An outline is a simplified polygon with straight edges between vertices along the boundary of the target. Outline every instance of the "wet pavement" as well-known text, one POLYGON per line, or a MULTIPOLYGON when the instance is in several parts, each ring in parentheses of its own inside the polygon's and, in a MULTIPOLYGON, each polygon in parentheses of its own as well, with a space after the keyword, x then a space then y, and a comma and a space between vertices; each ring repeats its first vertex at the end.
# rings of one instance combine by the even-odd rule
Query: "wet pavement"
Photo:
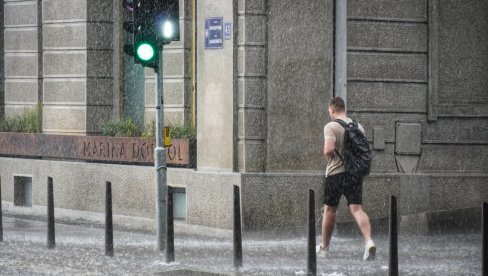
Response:
MULTIPOLYGON (((306 275, 306 246, 307 242, 305 237, 273 239, 243 239, 243 268, 237 273, 233 268, 232 242, 228 239, 176 234, 175 245, 175 263, 168 264, 164 263, 164 253, 157 253, 155 234, 117 231, 114 234, 114 257, 105 257, 104 252, 104 229, 80 225, 56 224, 56 249, 47 249, 47 227, 45 222, 8 217, 3 217, 4 240, 0 245, 0 275, 178 275, 177 270, 185 269, 212 272, 227 275, 306 275)), ((400 275, 481 275, 481 234, 445 234, 432 236, 412 235, 399 237, 399 257, 400 275)), ((388 236, 374 237, 378 249, 376 261, 362 262, 363 247, 362 238, 358 237, 333 237, 330 256, 326 259, 319 257, 317 265, 318 275, 388 275, 388 236)))

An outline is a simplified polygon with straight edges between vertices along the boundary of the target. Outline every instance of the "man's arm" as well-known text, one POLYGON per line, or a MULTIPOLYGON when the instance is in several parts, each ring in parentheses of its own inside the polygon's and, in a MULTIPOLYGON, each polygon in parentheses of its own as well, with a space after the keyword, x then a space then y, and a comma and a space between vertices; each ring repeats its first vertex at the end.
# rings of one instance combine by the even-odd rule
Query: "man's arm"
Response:
POLYGON ((334 155, 335 149, 335 140, 331 139, 327 139, 326 141, 325 139, 323 153, 326 160, 328 161, 332 159, 334 155))

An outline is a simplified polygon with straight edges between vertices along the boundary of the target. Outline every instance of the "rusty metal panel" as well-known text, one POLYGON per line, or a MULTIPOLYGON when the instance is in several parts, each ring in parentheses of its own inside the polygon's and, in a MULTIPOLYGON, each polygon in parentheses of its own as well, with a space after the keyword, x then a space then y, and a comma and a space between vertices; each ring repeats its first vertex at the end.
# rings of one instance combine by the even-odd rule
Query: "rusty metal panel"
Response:
MULTIPOLYGON (((154 159, 155 139, 124 137, 90 136, 72 136, 17 133, 0 133, 0 155, 5 156, 52 159, 69 160, 97 161, 111 163, 121 163, 154 164, 154 159)), ((195 164, 196 146, 196 140, 180 139, 173 139, 171 146, 167 148, 166 162, 169 166, 174 165, 178 166, 193 167, 195 164)))

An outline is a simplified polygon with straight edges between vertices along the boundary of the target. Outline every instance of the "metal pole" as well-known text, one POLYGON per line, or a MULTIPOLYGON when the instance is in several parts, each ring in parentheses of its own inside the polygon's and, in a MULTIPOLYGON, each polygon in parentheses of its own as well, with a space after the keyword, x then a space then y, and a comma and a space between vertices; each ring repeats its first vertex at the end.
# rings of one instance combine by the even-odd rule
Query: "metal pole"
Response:
POLYGON ((397 198, 392 195, 390 201, 390 220, 389 239, 390 243, 389 256, 389 276, 399 276, 398 263, 398 247, 397 214, 397 198))
POLYGON ((50 177, 48 177, 47 189, 48 197, 47 207, 48 217, 48 229, 47 246, 50 250, 51 249, 55 248, 55 225, 54 210, 54 206, 53 185, 53 179, 50 177))
POLYGON ((155 183, 156 218, 157 247, 159 251, 165 250, 165 241, 167 237, 166 228, 166 214, 165 210, 167 203, 166 162, 166 150, 163 144, 162 132, 164 123, 163 100, 163 52, 160 50, 158 69, 156 70, 156 112, 157 110, 156 119, 156 143, 157 145, 155 149, 155 170, 156 174, 155 183))
POLYGON ((171 186, 167 186, 168 195, 167 216, 167 229, 166 250, 166 263, 169 263, 174 262, 175 258, 174 249, 174 223, 173 218, 174 220, 173 213, 173 190, 171 186))
POLYGON ((3 242, 3 223, 2 218, 3 214, 2 213, 1 194, 1 175, 0 178, 0 242, 3 242))
POLYGON ((334 72, 335 76, 335 96, 338 96, 342 98, 346 104, 347 108, 347 0, 335 0, 335 41, 334 45, 335 49, 334 55, 335 61, 335 68, 334 72))
POLYGON ((234 197, 233 204, 234 202, 233 211, 233 240, 234 262, 234 267, 237 268, 242 267, 242 244, 241 223, 240 200, 240 191, 238 186, 234 185, 234 197))
POLYGON ((484 276, 488 276, 488 204, 487 202, 483 202, 482 209, 482 275, 484 276))
POLYGON ((309 189, 308 198, 308 233, 307 256, 307 275, 317 275, 317 268, 316 251, 315 245, 316 247, 315 228, 315 198, 313 189, 309 189))
POLYGON ((113 230, 112 209, 112 201, 111 182, 107 181, 106 182, 106 210, 105 215, 106 213, 105 220, 105 255, 108 256, 113 257, 114 255, 113 242, 113 230))

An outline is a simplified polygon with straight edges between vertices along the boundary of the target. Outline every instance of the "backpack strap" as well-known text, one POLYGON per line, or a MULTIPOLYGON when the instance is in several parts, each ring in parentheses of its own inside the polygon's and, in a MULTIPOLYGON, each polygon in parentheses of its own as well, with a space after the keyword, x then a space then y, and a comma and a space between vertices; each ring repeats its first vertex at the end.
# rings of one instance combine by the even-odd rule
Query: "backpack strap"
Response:
MULTIPOLYGON (((342 120, 341 119, 337 119, 334 121, 338 123, 345 129, 347 128, 347 124, 342 120)), ((344 161, 342 157, 338 151, 336 147, 335 149, 334 149, 337 154, 341 160, 343 163, 344 161)))
POLYGON ((347 123, 340 119, 335 119, 337 120, 333 120, 338 123, 345 129, 347 128, 347 123))

